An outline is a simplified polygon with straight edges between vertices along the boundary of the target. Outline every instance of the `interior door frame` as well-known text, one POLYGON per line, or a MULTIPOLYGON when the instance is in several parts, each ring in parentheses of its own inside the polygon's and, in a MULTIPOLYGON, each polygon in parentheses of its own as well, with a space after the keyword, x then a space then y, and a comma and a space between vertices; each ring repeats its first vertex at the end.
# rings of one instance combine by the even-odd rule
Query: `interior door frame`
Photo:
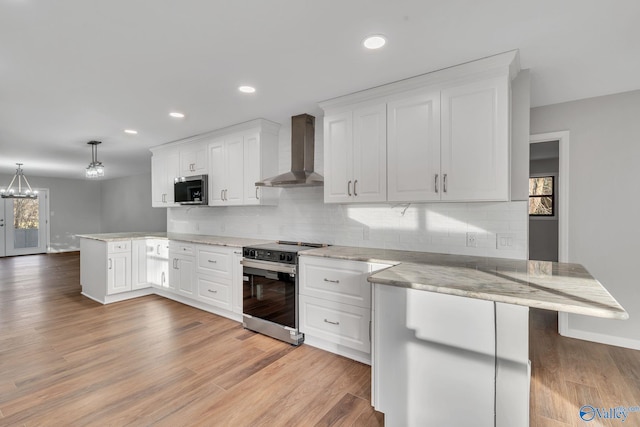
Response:
POLYGON ((5 252, 6 230, 5 207, 6 203, 4 198, 0 198, 0 219, 2 220, 2 224, 0 224, 0 257, 4 257, 6 255, 5 252))
POLYGON ((558 184, 558 195, 557 204, 558 209, 557 213, 558 217, 558 261, 566 263, 569 259, 569 229, 568 225, 569 211, 569 131, 561 131, 541 134, 530 135, 530 144, 554 141, 559 141, 559 161, 558 184))
POLYGON ((5 228, 4 254, 5 256, 26 255, 33 254, 48 253, 50 249, 50 216, 49 193, 49 189, 37 189, 38 193, 38 198, 44 211, 44 215, 41 211, 40 218, 40 224, 39 229, 45 228, 44 229, 39 236, 39 240, 43 240, 41 245, 38 246, 38 251, 34 252, 25 249, 34 249, 32 248, 23 248, 26 250, 10 251, 9 248, 8 240, 9 233, 7 232, 8 228, 7 213, 7 206, 6 199, 4 205, 5 228))
MULTIPOLYGON (((558 199, 558 261, 564 263, 569 262, 569 156, 570 131, 560 131, 554 132, 530 135, 530 144, 554 141, 558 141, 559 145, 558 199)), ((558 312, 558 331, 560 335, 566 336, 568 332, 569 315, 565 312, 558 312)))

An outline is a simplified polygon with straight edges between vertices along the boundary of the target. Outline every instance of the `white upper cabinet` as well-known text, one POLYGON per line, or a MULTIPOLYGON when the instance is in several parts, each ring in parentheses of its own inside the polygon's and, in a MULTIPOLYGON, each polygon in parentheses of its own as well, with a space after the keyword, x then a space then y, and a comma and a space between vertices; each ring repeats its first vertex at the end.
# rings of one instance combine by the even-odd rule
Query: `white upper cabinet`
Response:
POLYGON ((152 207, 167 207, 178 206, 174 201, 174 179, 179 176, 179 156, 178 151, 174 148, 161 149, 153 150, 152 163, 152 207))
POLYGON ((519 71, 518 54, 513 51, 323 102, 321 106, 325 111, 324 135, 325 139, 325 203, 381 202, 478 201, 508 201, 510 197, 510 83, 519 71))
POLYGON ((352 141, 353 125, 352 112, 349 111, 341 113, 324 116, 324 142, 325 162, 324 199, 326 203, 341 203, 351 201, 352 195, 349 182, 352 180, 353 170, 353 165, 352 161, 353 153, 353 145, 352 141))
POLYGON ((186 144, 180 148, 180 176, 187 177, 185 176, 190 176, 207 174, 208 163, 207 162, 207 144, 204 142, 193 142, 195 143, 186 144))
POLYGON ((174 203, 174 178, 181 176, 208 175, 208 196, 210 206, 258 205, 273 205, 277 203, 279 189, 261 187, 254 185, 259 181, 278 174, 278 135, 280 125, 263 119, 254 120, 161 146, 152 148, 152 198, 154 207, 180 206, 174 203))
POLYGON ((254 184, 259 181, 270 176, 277 174, 278 148, 278 141, 277 124, 259 120, 267 126, 252 127, 242 132, 227 135, 219 138, 209 144, 208 154, 209 158, 209 205, 216 206, 249 205, 274 204, 276 200, 277 189, 259 187, 254 184))
POLYGON ((352 109, 326 115, 324 122, 325 148, 325 203, 368 202, 386 201, 386 106, 383 102, 370 105, 358 106, 352 109))
POLYGON ((440 92, 419 92, 390 102, 387 107, 388 139, 388 169, 387 173, 388 185, 388 201, 431 201, 440 199, 440 92))
POLYGON ((220 206, 241 205, 243 198, 243 139, 242 135, 235 135, 235 136, 212 142, 209 146, 209 206, 220 206))
POLYGON ((454 201, 467 200, 508 200, 509 196, 509 83, 506 77, 490 79, 452 87, 442 91, 442 160, 441 167, 443 179, 442 200, 454 201))

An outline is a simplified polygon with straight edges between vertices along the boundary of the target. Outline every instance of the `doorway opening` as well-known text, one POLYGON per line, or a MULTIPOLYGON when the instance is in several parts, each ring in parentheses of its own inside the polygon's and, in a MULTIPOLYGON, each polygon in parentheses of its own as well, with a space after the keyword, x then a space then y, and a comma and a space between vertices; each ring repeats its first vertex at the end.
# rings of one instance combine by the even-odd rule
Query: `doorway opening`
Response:
POLYGON ((39 194, 37 199, 28 199, 12 198, 0 199, 0 256, 8 256, 47 253, 49 244, 49 191, 45 189, 38 189, 39 194))
POLYGON ((529 259, 536 260, 558 262, 558 212, 557 205, 559 201, 558 190, 559 158, 559 141, 548 141, 530 144, 529 169, 529 259))

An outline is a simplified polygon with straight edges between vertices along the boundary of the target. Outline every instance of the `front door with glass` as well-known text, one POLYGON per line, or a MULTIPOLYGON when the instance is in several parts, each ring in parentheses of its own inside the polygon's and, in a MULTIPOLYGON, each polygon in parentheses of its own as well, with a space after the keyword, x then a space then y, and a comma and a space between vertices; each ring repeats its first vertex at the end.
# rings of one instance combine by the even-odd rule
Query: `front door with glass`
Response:
POLYGON ((4 199, 5 249, 5 255, 19 255, 43 253, 47 253, 47 232, 48 218, 47 205, 48 191, 44 190, 40 190, 39 195, 37 199, 28 199, 10 198, 4 199))

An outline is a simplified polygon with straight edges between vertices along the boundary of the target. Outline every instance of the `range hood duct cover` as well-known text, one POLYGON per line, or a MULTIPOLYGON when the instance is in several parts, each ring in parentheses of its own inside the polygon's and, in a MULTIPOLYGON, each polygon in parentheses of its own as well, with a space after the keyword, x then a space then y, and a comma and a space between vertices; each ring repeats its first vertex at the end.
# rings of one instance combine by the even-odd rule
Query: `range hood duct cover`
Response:
POLYGON ((291 118, 291 171, 269 178, 263 180, 255 183, 256 186, 273 187, 297 187, 320 186, 324 185, 324 180, 322 176, 314 172, 315 121, 315 117, 307 114, 301 114, 291 118))

